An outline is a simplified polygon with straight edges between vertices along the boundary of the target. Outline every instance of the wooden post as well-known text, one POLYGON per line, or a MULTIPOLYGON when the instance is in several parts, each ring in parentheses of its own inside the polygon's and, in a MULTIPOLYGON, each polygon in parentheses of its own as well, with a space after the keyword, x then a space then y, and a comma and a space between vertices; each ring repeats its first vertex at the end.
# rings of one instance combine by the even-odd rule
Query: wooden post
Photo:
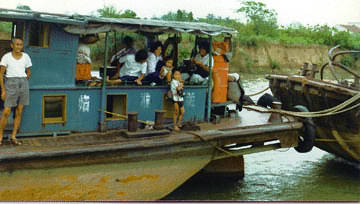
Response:
POLYGON ((163 127, 164 114, 167 112, 164 110, 155 110, 155 122, 154 129, 162 129, 163 127))
POLYGON ((137 130, 137 123, 138 113, 136 112, 129 112, 128 115, 128 131, 131 132, 136 132, 137 130))

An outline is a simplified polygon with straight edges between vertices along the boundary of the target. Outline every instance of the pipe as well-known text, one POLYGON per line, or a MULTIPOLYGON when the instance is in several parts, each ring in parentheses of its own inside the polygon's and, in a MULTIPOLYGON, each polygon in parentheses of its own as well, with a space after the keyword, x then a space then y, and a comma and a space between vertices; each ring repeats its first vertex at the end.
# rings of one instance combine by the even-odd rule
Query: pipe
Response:
POLYGON ((108 50, 109 32, 106 32, 105 43, 104 63, 104 69, 102 86, 101 95, 101 103, 100 122, 100 131, 102 132, 106 131, 105 116, 104 110, 106 109, 106 87, 107 69, 108 50))

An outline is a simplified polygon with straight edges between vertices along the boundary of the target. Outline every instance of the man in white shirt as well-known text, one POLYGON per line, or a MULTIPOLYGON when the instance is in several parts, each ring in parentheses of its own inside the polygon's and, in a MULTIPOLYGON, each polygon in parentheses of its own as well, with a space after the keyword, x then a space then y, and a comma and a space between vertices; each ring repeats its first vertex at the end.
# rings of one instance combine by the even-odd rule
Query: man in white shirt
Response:
POLYGON ((144 77, 146 73, 147 65, 146 61, 148 57, 148 53, 144 49, 137 51, 134 56, 134 54, 130 54, 123 57, 119 59, 119 63, 124 63, 122 67, 120 69, 120 82, 123 81, 135 81, 138 85, 142 85, 142 80, 144 77))
POLYGON ((22 39, 18 38, 14 38, 11 42, 12 51, 4 55, 1 60, 0 65, 0 78, 1 94, 1 98, 4 102, 4 109, 1 117, 0 124, 0 145, 2 144, 3 132, 11 112, 11 107, 16 107, 14 126, 11 136, 11 143, 15 145, 21 145, 21 143, 16 140, 16 134, 19 128, 23 112, 24 106, 29 104, 29 88, 28 81, 31 75, 30 68, 32 64, 30 57, 26 53, 22 52, 24 44, 22 39), (4 74, 6 70, 6 79, 4 84, 4 74))

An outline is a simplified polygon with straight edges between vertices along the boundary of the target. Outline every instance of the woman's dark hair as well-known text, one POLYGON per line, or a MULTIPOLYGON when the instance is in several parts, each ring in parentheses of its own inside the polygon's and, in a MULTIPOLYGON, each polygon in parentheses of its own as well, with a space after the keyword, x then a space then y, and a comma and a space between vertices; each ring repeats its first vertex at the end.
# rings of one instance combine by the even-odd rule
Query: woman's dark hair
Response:
POLYGON ((152 43, 150 48, 150 52, 154 52, 158 47, 162 47, 161 48, 163 47, 162 42, 158 41, 156 41, 152 43))
POLYGON ((208 54, 210 50, 210 48, 209 43, 207 41, 203 41, 199 43, 199 49, 205 49, 208 54))
POLYGON ((136 62, 140 62, 146 60, 148 58, 148 54, 146 50, 144 49, 142 49, 138 51, 135 53, 135 60, 136 62))
POLYGON ((133 47, 134 43, 134 42, 133 38, 129 36, 125 36, 122 41, 122 43, 126 45, 127 48, 129 48, 133 47))

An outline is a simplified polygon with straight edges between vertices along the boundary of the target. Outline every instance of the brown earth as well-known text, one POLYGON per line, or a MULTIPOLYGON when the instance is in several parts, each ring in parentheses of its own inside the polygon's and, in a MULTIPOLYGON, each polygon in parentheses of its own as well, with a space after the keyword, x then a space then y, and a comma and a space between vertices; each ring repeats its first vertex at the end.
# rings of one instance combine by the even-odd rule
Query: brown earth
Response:
POLYGON ((272 71, 272 69, 282 68, 291 69, 297 69, 301 67, 306 62, 310 62, 319 66, 320 66, 327 62, 328 47, 315 45, 313 46, 296 46, 288 47, 278 44, 268 44, 263 46, 255 47, 237 46, 233 51, 233 56, 232 60, 230 64, 230 72, 257 72, 253 69, 259 69, 272 71))

